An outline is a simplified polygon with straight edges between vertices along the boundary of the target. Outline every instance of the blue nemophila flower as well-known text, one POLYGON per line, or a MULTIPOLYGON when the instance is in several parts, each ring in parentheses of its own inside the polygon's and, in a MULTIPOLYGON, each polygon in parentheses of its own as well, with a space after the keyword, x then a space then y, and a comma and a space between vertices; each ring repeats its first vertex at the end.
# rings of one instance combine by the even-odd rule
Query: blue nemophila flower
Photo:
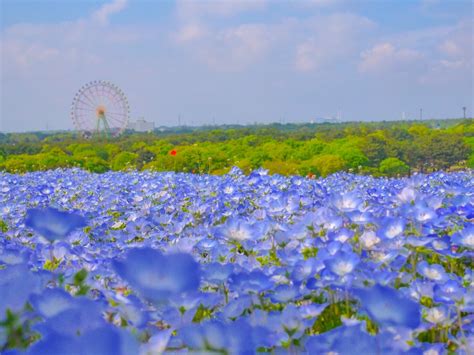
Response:
POLYGON ((362 248, 368 250, 374 249, 381 240, 374 231, 369 230, 364 232, 359 238, 359 241, 362 248))
POLYGON ((226 281, 233 270, 233 266, 230 264, 211 263, 203 265, 203 280, 204 280, 210 283, 217 284, 222 284, 226 281))
POLYGON ((419 194, 411 187, 404 187, 399 193, 397 196, 398 199, 402 202, 409 203, 415 201, 415 200, 419 194))
POLYGON ((437 217, 436 211, 428 207, 424 204, 416 204, 413 209, 411 213, 412 213, 417 221, 420 222, 424 223, 433 219, 437 217))
POLYGON ((53 193, 54 191, 54 187, 49 185, 43 185, 38 187, 38 191, 43 195, 49 195, 53 193))
POLYGON ((243 220, 235 218, 230 218, 225 224, 221 226, 216 229, 216 236, 223 238, 230 241, 243 242, 241 241, 249 240, 254 238, 254 228, 250 224, 243 220))
POLYGON ((75 300, 77 300, 68 293, 61 289, 57 288, 53 289, 48 289, 44 290, 41 294, 32 295, 30 301, 33 307, 42 317, 47 318, 54 316, 58 314, 67 309, 74 308, 76 305, 75 300))
POLYGON ((79 334, 74 334, 68 335, 57 333, 51 333, 32 345, 27 354, 35 355, 52 354, 111 354, 118 355, 137 354, 139 350, 138 344, 133 335, 126 331, 115 327, 111 325, 103 325, 102 327, 79 334))
POLYGON ((460 231, 455 233, 452 237, 452 240, 454 244, 468 248, 473 249, 474 249, 474 225, 470 225, 460 231))
POLYGON ((123 301, 118 305, 120 316, 124 319, 130 324, 137 328, 143 328, 149 320, 149 313, 144 312, 144 308, 141 301, 137 297, 133 295, 129 295, 128 297, 122 297, 123 301))
POLYGON ((445 282, 448 278, 448 274, 447 276, 446 272, 442 266, 437 264, 429 264, 425 261, 421 261, 417 266, 417 271, 424 277, 437 282, 445 282))
POLYGON ((252 292, 257 293, 266 290, 270 289, 273 285, 273 283, 267 275, 260 271, 255 270, 249 273, 243 272, 231 275, 230 279, 231 287, 235 290, 239 292, 247 293, 252 292))
POLYGON ((301 313, 297 307, 293 304, 289 304, 282 312, 280 318, 280 326, 284 332, 289 336, 287 337, 296 339, 301 337, 306 327, 307 327, 311 324, 306 324, 301 313))
POLYGON ((448 304, 457 302, 461 300, 466 293, 466 291, 457 280, 449 280, 443 284, 436 284, 434 287, 434 301, 439 302, 448 303, 448 304))
POLYGON ((364 354, 374 354, 378 352, 377 341, 376 337, 372 336, 362 329, 362 325, 355 325, 351 326, 341 326, 319 335, 309 337, 305 345, 306 351, 310 354, 329 354, 331 353, 343 355, 364 354))
MULTIPOLYGON (((344 325, 316 336, 308 352, 337 353, 406 353, 426 350, 417 339, 419 333, 433 327, 448 326, 449 341, 462 346, 463 337, 473 337, 474 276, 469 263, 472 249, 469 242, 474 207, 468 192, 474 188, 472 172, 438 173, 399 179, 377 178, 340 173, 316 181, 295 177, 290 178, 258 172, 246 177, 243 173, 221 176, 145 172, 91 174, 78 170, 59 170, 15 175, 0 173, 0 301, 4 301, 0 306, 19 312, 28 301, 32 307, 19 313, 20 321, 34 320, 30 328, 42 337, 36 342, 59 352, 67 352, 53 344, 63 342, 70 352, 121 352, 112 346, 92 348, 83 343, 85 335, 99 333, 108 341, 115 338, 99 331, 103 328, 148 334, 153 338, 140 349, 143 353, 164 351, 203 352, 215 347, 222 351, 252 353, 260 347, 283 351, 282 345, 297 338, 301 348, 292 343, 287 351, 303 351, 307 337, 304 333, 327 306, 313 303, 313 298, 340 299, 352 284, 360 286, 367 282, 379 284, 373 289, 362 288, 362 296, 354 292, 351 296, 360 298, 358 316, 364 313, 380 327, 375 337, 366 333, 366 322, 352 317, 342 321, 344 325), (53 196, 57 207, 65 211, 79 208, 92 228, 72 233, 76 237, 45 245, 29 235, 24 222, 26 204, 42 206, 53 196), (201 287, 199 291, 199 278, 190 276, 191 267, 173 267, 172 250, 178 253, 193 253, 202 265, 201 287), (75 289, 74 276, 82 268, 89 270, 88 297, 72 297, 61 289, 75 289), (410 245, 422 247, 425 260, 436 254, 439 265, 419 264, 419 270, 412 270, 410 245), (208 344, 185 342, 182 330, 189 327, 208 344), (411 304, 434 303, 432 307, 424 310, 424 322, 413 332, 421 306, 411 304), (133 246, 163 251, 132 258, 133 246), (462 332, 458 330, 455 306, 462 312, 462 332), (443 321, 446 307, 452 322, 443 321), (59 268, 58 272, 27 271, 59 268), (54 187, 54 191, 39 192, 45 186, 54 187), (209 318, 219 325, 209 327, 209 318), (189 277, 197 284, 189 287, 189 277), (397 290, 382 285, 398 285, 397 290), (56 258, 45 264, 51 254, 56 258)), ((5 342, 6 335, 0 326, 0 342, 5 342)))
POLYGON ((146 344, 143 344, 140 348, 140 354, 146 355, 163 354, 169 342, 173 331, 171 329, 167 329, 158 332, 151 337, 146 344))
POLYGON ((294 282, 300 282, 314 276, 315 273, 321 271, 325 267, 323 261, 313 258, 306 260, 298 260, 294 266, 293 270, 291 274, 291 280, 294 282))
POLYGON ((356 191, 352 191, 352 192, 342 194, 333 198, 333 203, 335 207, 341 211, 345 212, 349 212, 360 209, 359 208, 359 206, 363 203, 356 191))
POLYGON ((29 254, 27 250, 23 250, 16 248, 6 248, 2 250, 0 247, 0 264, 12 265, 16 265, 25 263, 28 255, 29 254))
POLYGON ((278 285, 274 290, 274 294, 273 292, 270 296, 271 300, 276 303, 286 303, 292 300, 297 297, 299 293, 297 289, 291 286, 287 285, 278 285))
POLYGON ((209 321, 198 325, 194 324, 183 328, 179 331, 179 336, 190 349, 200 352, 224 352, 230 354, 250 354, 255 352, 256 345, 254 340, 255 336, 259 332, 254 332, 254 330, 248 323, 243 320, 239 320, 231 323, 224 323, 217 321, 209 321))
POLYGON ((437 306, 439 307, 425 308, 423 311, 423 316, 425 320, 433 324, 445 324, 450 321, 449 316, 449 312, 446 306, 437 306))
POLYGON ((355 233, 352 231, 345 228, 342 228, 336 231, 331 231, 328 235, 331 239, 337 241, 341 243, 343 243, 350 239, 354 236, 355 233))
POLYGON ((420 323, 420 305, 410 299, 405 297, 396 290, 389 287, 376 285, 368 289, 358 289, 354 290, 354 294, 361 300, 361 305, 372 319, 383 325, 390 326, 404 326, 412 328, 416 328, 420 323))
POLYGON ((360 257, 356 254, 351 252, 338 252, 332 257, 325 261, 326 266, 328 267, 331 272, 341 277, 351 273, 353 271, 360 261, 360 257))
POLYGON ((244 311, 248 309, 252 306, 253 302, 251 297, 246 295, 242 295, 235 299, 231 299, 227 305, 222 309, 222 316, 225 320, 230 319, 236 319, 242 315, 244 311))
POLYGON ((405 228, 405 222, 403 219, 399 218, 385 218, 385 219, 381 221, 381 223, 382 227, 379 229, 378 234, 383 237, 388 239, 392 239, 399 236, 404 232, 405 228))
POLYGON ((113 262, 113 267, 117 274, 144 297, 153 301, 159 302, 180 293, 194 291, 199 287, 200 273, 199 265, 196 263, 191 255, 180 253, 165 255, 158 251, 150 248, 136 248, 127 252, 123 260, 118 260, 113 262))
POLYGON ((43 316, 45 321, 36 325, 35 328, 44 336, 51 334, 60 334, 71 335, 82 334, 88 331, 102 327, 106 324, 103 316, 103 312, 105 308, 105 304, 101 301, 88 299, 84 296, 74 297, 67 297, 58 293, 46 293, 46 295, 32 299, 37 308, 39 314, 43 316), (46 298, 51 295, 51 299, 46 298), (57 304, 53 303, 56 300, 57 304))
POLYGON ((44 209, 29 209, 26 214, 25 225, 31 228, 50 241, 52 241, 63 238, 70 234, 74 229, 85 227, 87 224, 85 219, 81 216, 75 213, 66 212, 57 210, 57 209, 48 207, 44 209))
POLYGON ((14 312, 16 312, 22 309, 31 294, 40 292, 41 288, 41 280, 37 275, 33 273, 23 264, 9 266, 4 269, 0 269, 0 319, 4 320, 6 310, 9 309, 14 312))

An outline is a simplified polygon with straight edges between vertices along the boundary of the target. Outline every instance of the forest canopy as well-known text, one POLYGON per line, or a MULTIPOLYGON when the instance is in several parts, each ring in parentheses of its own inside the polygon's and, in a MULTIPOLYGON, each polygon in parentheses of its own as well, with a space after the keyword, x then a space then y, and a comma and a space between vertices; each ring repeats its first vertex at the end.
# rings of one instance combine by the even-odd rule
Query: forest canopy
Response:
POLYGON ((315 176, 325 176, 339 171, 343 171, 380 176, 398 176, 418 172, 429 172, 439 170, 456 170, 474 167, 474 119, 462 120, 445 120, 324 124, 280 124, 247 126, 193 127, 181 127, 149 133, 127 132, 118 138, 110 139, 98 138, 84 139, 74 132, 36 133, 0 133, 0 170, 15 173, 61 168, 77 167, 93 172, 100 173, 110 170, 118 171, 131 169, 219 174, 224 174, 234 165, 246 172, 263 167, 273 174, 315 176))

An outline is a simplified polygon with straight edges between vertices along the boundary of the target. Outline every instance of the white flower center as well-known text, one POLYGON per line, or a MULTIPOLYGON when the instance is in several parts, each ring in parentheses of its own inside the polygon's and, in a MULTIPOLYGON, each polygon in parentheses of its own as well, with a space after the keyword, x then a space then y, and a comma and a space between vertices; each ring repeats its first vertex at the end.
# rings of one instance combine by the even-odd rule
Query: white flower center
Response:
POLYGON ((437 308, 431 308, 433 309, 429 309, 426 314, 426 320, 432 323, 436 323, 435 324, 442 322, 446 319, 445 313, 441 310, 437 308))
POLYGON ((442 279, 442 275, 438 270, 431 268, 427 268, 425 272, 425 276, 433 280, 440 280, 442 279))
POLYGON ((343 276, 351 272, 354 268, 354 264, 350 262, 344 261, 340 261, 335 265, 334 270, 335 273, 340 276, 343 276))
POLYGON ((474 247, 474 234, 472 234, 468 235, 468 236, 464 238, 464 244, 470 246, 470 247, 474 247))
POLYGON ((386 233, 387 237, 389 238, 393 238, 398 235, 402 232, 402 229, 400 225, 391 225, 388 229, 386 233))

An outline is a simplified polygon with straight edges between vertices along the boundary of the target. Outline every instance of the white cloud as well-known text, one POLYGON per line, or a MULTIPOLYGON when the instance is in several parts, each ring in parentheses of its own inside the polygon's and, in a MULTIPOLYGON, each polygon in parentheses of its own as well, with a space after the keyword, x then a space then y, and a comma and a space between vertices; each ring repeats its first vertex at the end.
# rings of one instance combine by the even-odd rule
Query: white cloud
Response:
POLYGON ((472 70, 473 62, 473 36, 472 38, 474 21, 470 21, 463 21, 461 22, 445 35, 437 49, 441 56, 445 66, 453 68, 463 68, 472 70), (454 63, 458 64, 453 65, 454 63))
POLYGON ((441 66, 445 67, 446 68, 453 69, 462 68, 465 64, 466 63, 462 60, 450 60, 452 61, 446 60, 440 60, 439 62, 441 66))
POLYGON ((359 64, 359 71, 366 73, 377 73, 395 70, 400 70, 416 61, 422 59, 423 55, 419 52, 415 50, 406 48, 397 48, 392 44, 387 42, 378 44, 369 50, 365 51, 361 53, 361 61, 359 64))
POLYGON ((303 40, 297 44, 294 65, 296 70, 301 71, 311 71, 316 70, 336 60, 346 59, 356 54, 359 48, 362 45, 365 35, 376 27, 374 23, 367 18, 351 14, 342 13, 321 17, 316 17, 305 23, 299 25, 303 40))
POLYGON ((449 56, 457 56, 461 54, 462 53, 462 49, 452 40, 446 40, 438 47, 440 52, 449 56))
POLYGON ((212 22, 206 21, 207 26, 203 25, 203 21, 185 23, 175 32, 170 37, 180 49, 216 70, 242 70, 267 58, 271 55, 275 55, 278 59, 285 58, 286 62, 282 64, 300 71, 312 71, 350 54, 355 59, 363 42, 363 36, 377 26, 371 21, 364 17, 348 13, 337 13, 325 16, 318 16, 305 19, 286 18, 274 23, 246 23, 232 26, 210 27, 212 22))
POLYGON ((173 35, 174 39, 178 42, 188 42, 198 40, 208 35, 208 31, 206 27, 202 25, 198 24, 191 24, 183 26, 181 29, 179 29, 177 33, 173 35))
POLYGON ((474 21, 468 18, 450 26, 442 26, 430 27, 419 30, 400 32, 395 35, 383 38, 370 49, 362 52, 359 67, 359 72, 370 73, 380 73, 384 71, 388 74, 402 71, 410 73, 416 82, 424 84, 445 84, 451 81, 460 81, 460 78, 472 78, 473 58, 473 49, 472 34, 474 21))
POLYGON ((85 18, 67 22, 45 24, 21 23, 12 25, 3 30, 0 39, 0 45, 2 64, 2 70, 9 77, 13 77, 17 74, 23 76, 35 73, 43 74, 48 71, 56 73, 62 70, 66 71, 85 65, 96 65, 103 62, 105 53, 104 49, 112 47, 117 44, 126 44, 134 42, 145 36, 142 28, 121 26, 120 27, 102 26, 108 23, 110 16, 123 10, 126 5, 126 0, 116 0, 102 6, 85 18))
POLYGON ((60 51, 58 49, 45 46, 41 44, 33 43, 29 44, 22 41, 12 40, 2 42, 1 51, 1 57, 3 61, 2 65, 6 67, 16 67, 17 70, 22 70, 28 67, 34 62, 44 63, 45 62, 50 61, 56 58, 60 55, 60 51))
POLYGON ((127 5, 127 0, 115 0, 102 6, 92 14, 91 18, 95 21, 102 25, 106 25, 109 23, 109 19, 111 15, 118 13, 125 9, 127 5))
POLYGON ((342 2, 344 0, 306 0, 300 1, 302 0, 296 0, 297 3, 298 1, 301 5, 306 6, 326 7, 334 5, 342 2))
POLYGON ((244 24, 238 26, 226 28, 218 30, 208 30, 203 27, 195 25, 191 25, 183 28, 174 38, 175 42, 181 46, 189 55, 194 56, 209 67, 218 71, 235 71, 243 69, 263 58, 270 48, 274 39, 274 35, 268 26, 261 24, 244 24))
POLYGON ((13 117, 6 124, 8 129, 19 129, 38 113, 47 113, 56 120, 57 125, 70 123, 67 117, 68 104, 76 89, 86 81, 101 78, 115 81, 129 95, 133 110, 140 108, 148 119, 169 119, 166 123, 171 124, 178 111, 188 117, 201 117, 203 123, 211 112, 228 120, 275 118, 284 111, 298 119, 319 112, 332 112, 341 100, 347 102, 347 116, 374 114, 387 118, 390 110, 389 101, 393 99, 395 109, 402 100, 406 106, 417 94, 427 99, 434 96, 426 93, 448 94, 439 107, 448 107, 452 89, 462 96, 472 95, 472 20, 429 28, 395 33, 363 16, 349 13, 335 13, 344 0, 290 1, 280 8, 290 8, 295 18, 271 8, 268 15, 263 10, 271 5, 270 1, 205 1, 185 2, 179 0, 177 11, 161 25, 155 22, 147 27, 138 23, 128 26, 113 23, 113 15, 123 10, 124 2, 110 2, 84 18, 69 22, 46 24, 18 24, 4 29, 1 34, 2 84, 10 89, 1 98, 10 105, 2 110, 2 117, 13 117), (383 95, 384 83, 378 75, 367 75, 366 80, 360 80, 360 73, 386 73, 396 80, 400 71, 407 73, 398 81, 393 79, 389 89, 402 93, 399 97, 383 95), (361 97, 371 95, 385 102, 378 112, 369 112, 361 97), (29 106, 19 104, 20 98, 28 98, 29 106), (428 83, 421 92, 419 83, 428 83), (304 75, 295 75, 295 70, 301 71, 304 75))
POLYGON ((258 25, 253 24, 249 25, 243 25, 223 31, 215 37, 216 44, 214 52, 208 52, 207 59, 210 63, 220 67, 224 62, 220 59, 222 58, 232 66, 244 66, 263 57, 270 46, 271 39, 271 35, 268 29, 265 25, 258 25))
POLYGON ((252 11, 257 11, 265 9, 269 2, 268 0, 203 0, 199 1, 191 0, 177 0, 177 12, 179 17, 184 20, 194 20, 205 17, 228 17, 236 15, 240 13, 252 11))

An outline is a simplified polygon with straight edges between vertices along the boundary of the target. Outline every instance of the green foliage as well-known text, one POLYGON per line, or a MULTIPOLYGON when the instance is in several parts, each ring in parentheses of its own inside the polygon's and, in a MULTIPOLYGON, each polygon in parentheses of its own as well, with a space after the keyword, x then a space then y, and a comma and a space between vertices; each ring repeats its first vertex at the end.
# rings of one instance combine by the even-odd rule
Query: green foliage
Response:
POLYGON ((49 271, 53 271, 57 269, 59 266, 62 260, 60 259, 58 259, 53 256, 51 260, 46 260, 43 266, 44 269, 49 271))
POLYGON ((328 331, 342 325, 341 317, 343 316, 349 318, 355 315, 355 312, 353 308, 354 302, 341 301, 341 302, 332 303, 326 307, 316 320, 311 329, 312 334, 320 334, 328 331))
POLYGON ((31 329, 30 321, 25 321, 20 313, 14 313, 8 308, 6 312, 6 317, 0 321, 0 330, 0 334, 4 332, 5 339, 5 343, 0 346, 0 352, 10 349, 25 349, 31 344, 39 338, 38 334, 32 332, 31 329))
POLYGON ((95 137, 90 140, 85 140, 70 133, 47 134, 43 133, 15 134, 4 134, 0 136, 0 170, 12 173, 25 173, 30 171, 77 167, 98 173, 110 170, 142 169, 199 173, 224 174, 233 166, 238 166, 246 173, 261 167, 268 169, 270 174, 324 176, 340 171, 389 176, 404 175, 414 171, 428 172, 438 170, 474 168, 474 124, 471 120, 443 121, 349 123, 333 124, 279 124, 249 127, 229 126, 221 129, 211 128, 178 128, 163 132, 126 134, 113 140, 95 137), (177 155, 171 155, 170 150, 176 150, 177 155))
POLYGON ((472 168, 470 169, 474 169, 474 153, 472 154, 471 154, 467 162, 467 167, 472 168))
POLYGON ((101 173, 105 172, 109 170, 109 166, 107 162, 104 160, 98 157, 92 157, 88 158, 85 158, 85 159, 81 161, 81 166, 85 168, 87 170, 91 172, 97 173, 101 173))
POLYGON ((402 161, 400 159, 391 157, 391 158, 384 159, 380 164, 380 165, 379 169, 382 174, 389 176, 405 175, 405 174, 409 173, 410 169, 409 166, 402 161))
POLYGON ((111 168, 116 171, 129 169, 137 167, 136 166, 136 161, 138 157, 138 154, 133 153, 124 151, 124 152, 119 153, 112 159, 111 164, 111 168))
POLYGON ((314 173, 325 177, 335 172, 343 170, 346 166, 346 161, 341 157, 337 155, 331 154, 327 154, 325 155, 321 155, 317 156, 311 160, 310 165, 315 168, 314 173))
POLYGON ((82 295, 86 295, 90 289, 90 288, 91 287, 86 284, 86 280, 88 275, 88 272, 84 269, 82 269, 79 271, 74 275, 73 284, 76 290, 75 295, 77 296, 82 295))
POLYGON ((194 316, 192 321, 195 323, 199 323, 206 319, 207 319, 211 318, 212 314, 212 310, 205 307, 201 304, 200 304, 194 316))
POLYGON ((5 233, 8 231, 8 226, 6 222, 4 220, 0 219, 0 232, 5 233))

